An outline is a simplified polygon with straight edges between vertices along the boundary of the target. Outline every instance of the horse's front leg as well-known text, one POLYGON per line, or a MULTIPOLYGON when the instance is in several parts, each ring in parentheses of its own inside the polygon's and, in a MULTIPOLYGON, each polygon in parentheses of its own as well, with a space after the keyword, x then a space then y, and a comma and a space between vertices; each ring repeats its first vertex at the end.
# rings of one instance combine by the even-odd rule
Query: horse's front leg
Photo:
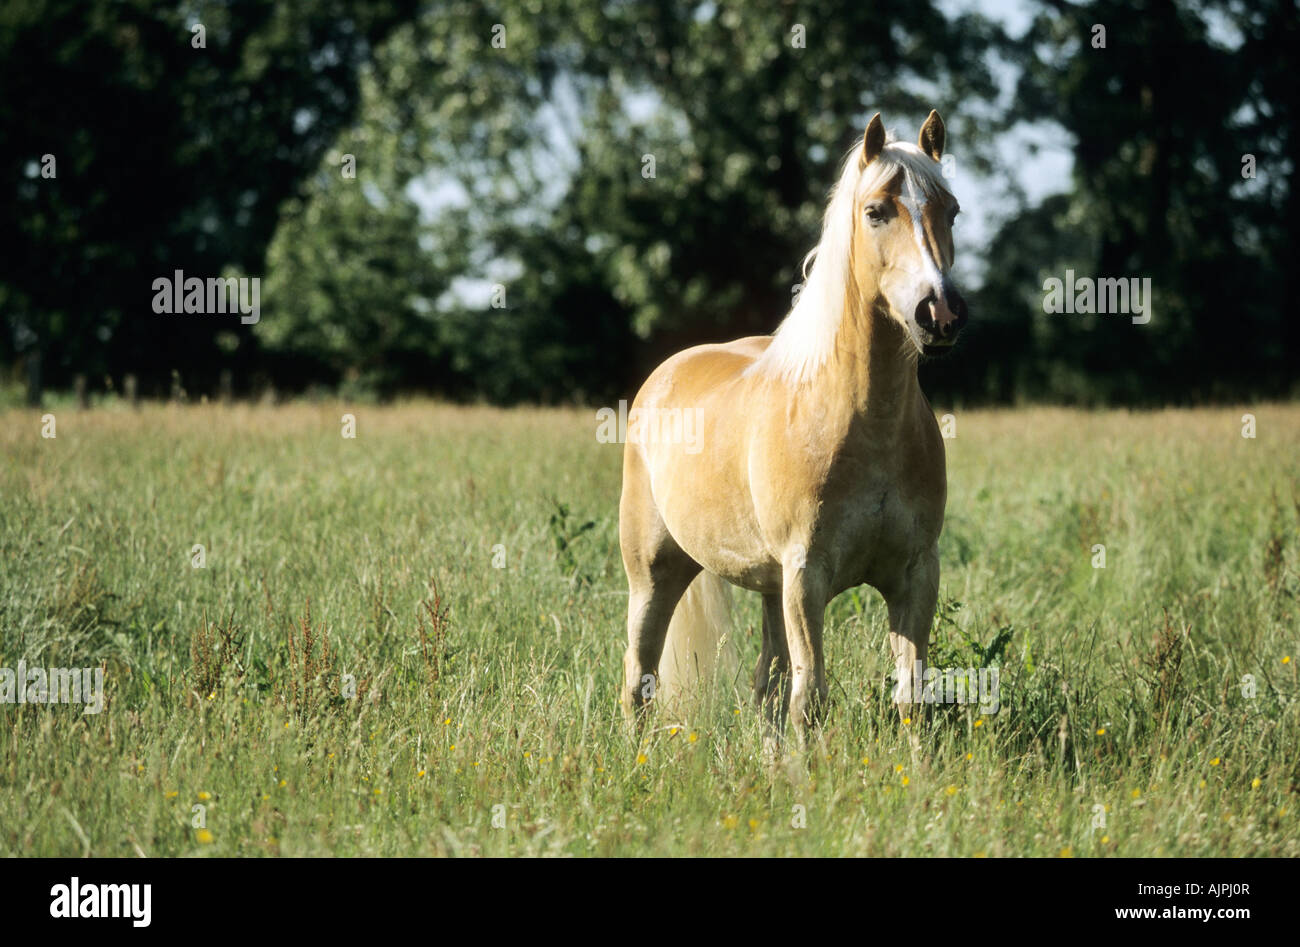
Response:
POLYGON ((929 639, 937 602, 940 572, 937 546, 916 558, 909 566, 900 587, 886 596, 890 626, 889 640, 895 667, 896 681, 893 698, 901 719, 919 724, 924 718, 925 705, 920 696, 923 682, 921 678, 928 655, 929 639))
POLYGON ((789 698, 789 711, 798 745, 805 748, 810 729, 819 724, 824 713, 829 691, 826 681, 822 637, 828 582, 823 570, 809 562, 802 546, 798 546, 783 559, 782 609, 789 655, 791 679, 789 698))
POLYGON ((785 722, 789 692, 789 677, 790 659, 786 637, 781 593, 764 593, 762 597, 762 645, 754 676, 755 707, 762 713, 767 730, 766 740, 774 745, 779 743, 785 722))

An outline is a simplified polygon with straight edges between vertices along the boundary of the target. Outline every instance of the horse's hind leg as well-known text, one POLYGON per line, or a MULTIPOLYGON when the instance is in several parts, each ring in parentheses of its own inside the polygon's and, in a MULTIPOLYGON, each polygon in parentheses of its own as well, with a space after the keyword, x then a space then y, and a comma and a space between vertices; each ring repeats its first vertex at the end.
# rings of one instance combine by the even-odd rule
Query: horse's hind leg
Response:
POLYGON ((667 630, 674 611, 686 588, 700 569, 688 559, 695 570, 684 573, 675 570, 656 579, 637 581, 629 576, 628 645, 624 661, 624 684, 622 694, 622 704, 625 715, 632 720, 653 696, 658 685, 658 666, 664 647, 667 630))
POLYGON ((790 655, 786 640, 781 594, 773 593, 762 596, 762 645, 754 676, 755 704, 766 720, 773 734, 779 735, 783 729, 789 700, 790 655))
POLYGON ((657 686, 658 667, 670 621, 681 596, 702 568, 677 545, 668 531, 654 503, 640 458, 629 457, 625 464, 623 493, 620 505, 620 544, 629 586, 627 630, 628 644, 624 662, 624 682, 621 697, 624 714, 634 720, 657 686))

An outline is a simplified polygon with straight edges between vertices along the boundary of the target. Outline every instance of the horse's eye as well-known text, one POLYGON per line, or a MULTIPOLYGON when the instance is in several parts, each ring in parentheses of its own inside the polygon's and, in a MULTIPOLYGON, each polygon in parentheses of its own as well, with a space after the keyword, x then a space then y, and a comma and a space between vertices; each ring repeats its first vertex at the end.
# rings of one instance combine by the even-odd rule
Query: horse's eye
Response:
POLYGON ((864 213, 867 219, 874 225, 878 225, 884 222, 885 218, 884 206, 880 204, 869 204, 864 209, 864 213))
POLYGON ((950 228, 955 225, 956 218, 960 212, 960 208, 954 208, 951 212, 949 216, 949 220, 950 228))

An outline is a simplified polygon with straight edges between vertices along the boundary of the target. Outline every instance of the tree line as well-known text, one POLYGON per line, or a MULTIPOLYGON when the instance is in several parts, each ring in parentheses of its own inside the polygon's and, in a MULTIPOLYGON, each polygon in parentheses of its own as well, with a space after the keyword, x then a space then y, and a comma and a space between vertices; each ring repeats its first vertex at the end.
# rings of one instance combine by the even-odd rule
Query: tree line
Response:
POLYGON ((957 243, 984 278, 968 295, 973 319, 955 355, 922 367, 932 397, 949 402, 1179 403, 1295 394, 1296 228, 1294 147, 1296 12, 1294 2, 1032 2, 1030 19, 1015 31, 977 11, 950 15, 925 0, 829 0, 808 11, 782 0, 720 3, 503 0, 499 3, 330 0, 304 5, 245 2, 196 7, 131 0, 12 0, 0 21, 0 131, 5 184, 0 190, 0 368, 11 386, 69 388, 78 374, 99 390, 132 373, 144 392, 216 393, 226 378, 240 391, 329 389, 384 397, 414 391, 489 402, 612 402, 629 393, 660 358, 688 344, 772 331, 791 304, 838 162, 872 111, 911 129, 934 106, 944 113, 959 172, 1005 183, 986 241, 957 243), (155 311, 155 282, 178 273, 203 279, 257 279, 259 317, 155 311), (1082 277, 1149 284, 1150 321, 1103 312, 1048 312, 1046 281, 1082 277), (1022 190, 1008 142, 1024 127, 1046 127, 1070 152, 1074 169, 1059 191, 1037 198, 1022 190))

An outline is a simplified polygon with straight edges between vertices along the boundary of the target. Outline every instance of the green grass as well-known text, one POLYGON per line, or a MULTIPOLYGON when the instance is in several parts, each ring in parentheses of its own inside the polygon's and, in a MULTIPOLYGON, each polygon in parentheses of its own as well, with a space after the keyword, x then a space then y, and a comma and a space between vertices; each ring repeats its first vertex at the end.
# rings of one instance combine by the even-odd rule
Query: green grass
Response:
POLYGON ((948 441, 949 495, 935 663, 957 666, 1000 664, 1002 712, 984 718, 971 706, 936 706, 915 756, 890 704, 884 602, 868 587, 839 597, 827 615, 833 710, 810 753, 767 761, 745 683, 757 653, 758 602, 738 593, 741 680, 686 720, 659 715, 640 742, 624 727, 616 702, 626 597, 616 538, 621 447, 596 443, 594 411, 465 409, 416 402, 392 407, 352 405, 57 410, 57 438, 43 440, 37 412, 0 412, 0 666, 105 666, 108 707, 97 716, 69 706, 0 705, 0 854, 31 855, 822 854, 839 855, 1300 855, 1300 643, 1297 632, 1300 406, 1257 406, 1258 438, 1241 437, 1241 410, 1145 413, 1048 411, 957 412, 957 438, 948 441), (448 620, 434 619, 429 579, 436 578, 448 620), (357 439, 339 436, 344 412, 357 415, 357 439), (206 568, 191 567, 193 544, 206 546, 206 568), (1093 544, 1105 544, 1106 568, 1093 569, 1093 544))

